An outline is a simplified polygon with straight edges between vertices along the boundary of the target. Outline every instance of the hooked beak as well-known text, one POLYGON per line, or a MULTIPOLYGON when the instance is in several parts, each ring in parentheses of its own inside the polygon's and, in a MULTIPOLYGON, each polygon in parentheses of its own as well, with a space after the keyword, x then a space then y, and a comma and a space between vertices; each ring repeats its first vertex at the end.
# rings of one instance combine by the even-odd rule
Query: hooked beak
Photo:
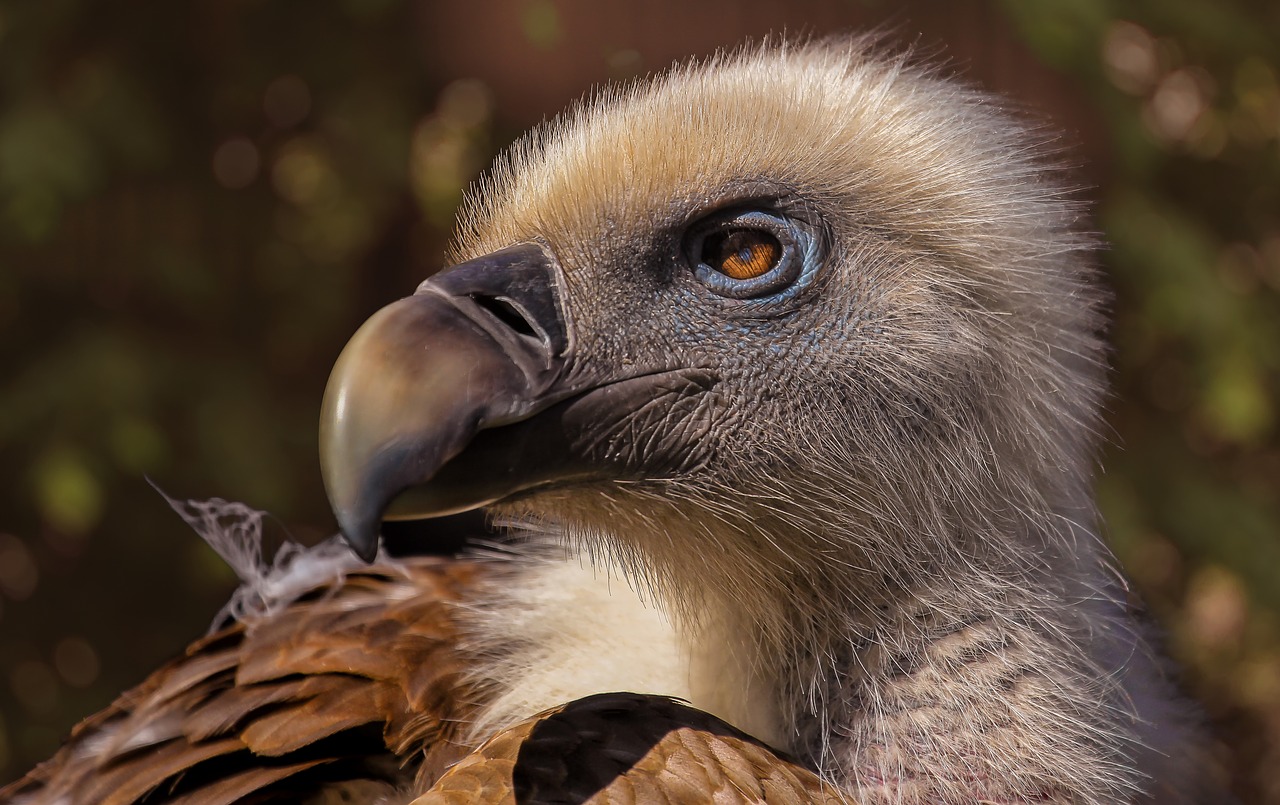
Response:
POLYGON ((540 246, 526 243, 454 266, 423 283, 415 294, 381 309, 356 332, 337 360, 324 395, 320 428, 321 467, 327 493, 344 537, 359 556, 370 562, 376 554, 381 520, 441 516, 481 507, 531 489, 580 480, 624 477, 638 469, 638 455, 620 444, 628 414, 660 400, 677 406, 682 399, 708 391, 715 381, 702 370, 658 370, 615 377, 608 372, 575 365, 559 266, 540 246))

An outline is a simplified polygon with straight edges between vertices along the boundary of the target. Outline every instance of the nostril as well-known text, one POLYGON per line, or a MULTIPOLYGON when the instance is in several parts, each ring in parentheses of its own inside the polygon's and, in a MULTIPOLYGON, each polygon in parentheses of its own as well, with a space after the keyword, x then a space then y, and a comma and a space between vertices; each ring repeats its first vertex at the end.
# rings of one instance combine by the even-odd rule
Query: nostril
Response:
POLYGON ((543 341, 543 335, 534 327, 525 313, 508 299, 476 293, 471 293, 470 297, 477 305, 486 310, 511 329, 521 335, 543 341))
POLYGON ((433 276, 417 293, 438 293, 452 300, 464 314, 504 344, 535 352, 545 358, 564 355, 568 347, 567 326, 559 300, 559 268, 554 260, 537 244, 524 244, 482 256, 449 268, 433 276))

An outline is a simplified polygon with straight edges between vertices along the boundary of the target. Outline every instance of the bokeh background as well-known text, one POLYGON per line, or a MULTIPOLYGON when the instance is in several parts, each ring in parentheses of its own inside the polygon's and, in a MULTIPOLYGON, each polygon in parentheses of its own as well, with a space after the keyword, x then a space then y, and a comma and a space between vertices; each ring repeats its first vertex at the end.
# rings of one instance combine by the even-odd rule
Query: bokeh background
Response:
POLYGON ((440 266, 454 205, 496 150, 594 85, 661 70, 672 62, 773 32, 822 34, 875 27, 967 80, 1010 96, 1012 105, 1062 131, 1061 145, 1110 245, 1099 256, 1116 296, 1110 442, 1097 485, 1111 544, 1164 628, 1192 689, 1215 723, 1243 802, 1280 802, 1280 207, 1280 5, 1271 0, 954 0, 950 2, 799 1, 403 0, 2 0, 0 17, 0 783, 52 751, 71 726, 204 631, 235 579, 146 483, 147 475, 175 497, 228 497, 271 512, 276 533, 311 543, 334 530, 318 478, 315 426, 325 377, 342 344, 365 317, 440 266))

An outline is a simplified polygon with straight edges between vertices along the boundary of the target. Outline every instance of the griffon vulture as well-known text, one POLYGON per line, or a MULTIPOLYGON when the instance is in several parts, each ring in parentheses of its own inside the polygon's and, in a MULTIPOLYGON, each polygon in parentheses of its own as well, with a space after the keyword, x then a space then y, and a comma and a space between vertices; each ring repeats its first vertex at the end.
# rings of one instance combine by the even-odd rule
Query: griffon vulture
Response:
POLYGON ((472 192, 460 215, 452 265, 367 321, 338 359, 325 397, 320 439, 327 490, 346 540, 372 567, 314 554, 289 583, 77 728, 61 753, 3 792, 10 802, 412 802, 630 802, 1087 803, 1212 801, 1203 738, 1150 649, 1097 533, 1090 481, 1104 376, 1100 307, 1079 207, 1044 160, 1039 141, 989 98, 856 42, 750 48, 600 96, 519 141, 472 192), (504 536, 457 559, 388 559, 376 549, 383 518, 439 516, 482 507, 504 536))

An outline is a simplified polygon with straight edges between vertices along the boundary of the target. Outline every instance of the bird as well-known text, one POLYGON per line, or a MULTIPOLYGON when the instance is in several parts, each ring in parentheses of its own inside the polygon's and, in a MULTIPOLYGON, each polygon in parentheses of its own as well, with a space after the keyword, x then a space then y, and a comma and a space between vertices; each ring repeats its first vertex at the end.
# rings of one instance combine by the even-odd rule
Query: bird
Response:
MULTIPOLYGON (((1105 305, 1086 208, 1059 165, 1052 136, 994 98, 865 36, 747 44, 590 97, 515 143, 465 196, 447 267, 368 319, 338 357, 323 399, 320 442, 325 488, 351 555, 338 541, 241 574, 255 582, 214 631, 72 733, 61 752, 0 793, 10 803, 487 802, 1221 803, 1208 737, 1102 540, 1091 487, 1106 389, 1105 305), (378 546, 382 523, 478 511, 492 530, 454 557, 392 556, 378 546)), ((216 522, 217 509, 184 508, 193 521, 216 522)))

